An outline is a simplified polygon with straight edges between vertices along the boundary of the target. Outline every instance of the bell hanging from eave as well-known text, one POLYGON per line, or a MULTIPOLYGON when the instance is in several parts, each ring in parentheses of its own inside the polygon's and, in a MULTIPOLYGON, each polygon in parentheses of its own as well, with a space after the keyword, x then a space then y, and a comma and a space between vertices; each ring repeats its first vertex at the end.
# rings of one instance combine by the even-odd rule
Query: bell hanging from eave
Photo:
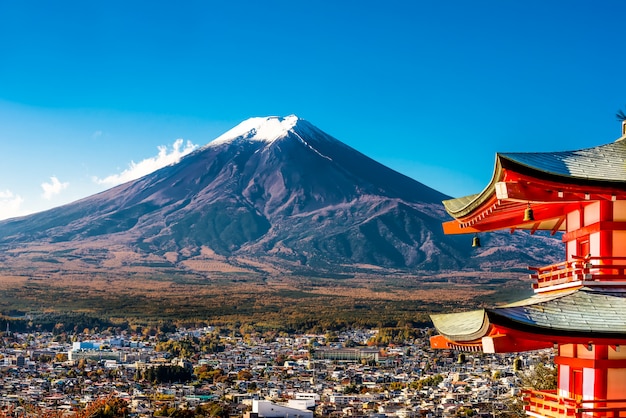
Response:
POLYGON ((477 234, 473 237, 472 246, 473 248, 477 248, 481 247, 480 239, 477 234))
POLYGON ((532 209, 530 205, 530 203, 528 203, 528 205, 524 212, 524 216, 523 221, 525 222, 534 221, 534 214, 532 209))

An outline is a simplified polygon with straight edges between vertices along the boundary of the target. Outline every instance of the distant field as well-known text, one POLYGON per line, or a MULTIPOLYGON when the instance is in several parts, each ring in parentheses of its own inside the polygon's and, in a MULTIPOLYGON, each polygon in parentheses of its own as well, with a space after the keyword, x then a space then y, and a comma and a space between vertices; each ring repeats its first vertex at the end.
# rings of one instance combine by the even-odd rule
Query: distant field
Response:
POLYGON ((29 263, 7 270, 0 267, 0 313, 17 311, 80 312, 103 318, 121 318, 132 323, 152 323, 160 321, 201 321, 217 324, 250 324, 263 328, 303 331, 346 324, 369 326, 389 326, 416 325, 427 323, 429 313, 470 308, 526 296, 530 284, 520 279, 521 274, 471 273, 451 272, 428 276, 412 275, 356 275, 352 277, 267 276, 243 267, 235 268, 220 261, 195 261, 183 263, 183 269, 161 262, 151 265, 151 260, 137 260, 129 254, 118 254, 108 261, 111 268, 91 268, 87 259, 63 260, 62 264, 53 262, 42 254, 35 257, 30 253, 29 263))

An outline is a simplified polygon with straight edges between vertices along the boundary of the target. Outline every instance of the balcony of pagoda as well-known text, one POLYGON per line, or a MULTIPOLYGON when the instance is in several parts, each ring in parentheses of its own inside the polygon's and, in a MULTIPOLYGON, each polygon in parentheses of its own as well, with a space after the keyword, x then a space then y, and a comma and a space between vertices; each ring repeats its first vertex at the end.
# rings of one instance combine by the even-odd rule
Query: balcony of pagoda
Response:
POLYGON ((529 277, 534 280, 533 288, 536 293, 562 289, 581 287, 585 286, 590 287, 626 287, 626 257, 574 257, 573 259, 563 262, 543 267, 528 267, 532 272, 529 277))
POLYGON ((600 417, 613 418, 626 417, 626 399, 600 400, 580 400, 559 396, 557 395, 556 390, 541 391, 529 389, 522 390, 522 397, 524 404, 524 409, 527 415, 536 417, 557 418, 571 417, 575 418, 600 417))

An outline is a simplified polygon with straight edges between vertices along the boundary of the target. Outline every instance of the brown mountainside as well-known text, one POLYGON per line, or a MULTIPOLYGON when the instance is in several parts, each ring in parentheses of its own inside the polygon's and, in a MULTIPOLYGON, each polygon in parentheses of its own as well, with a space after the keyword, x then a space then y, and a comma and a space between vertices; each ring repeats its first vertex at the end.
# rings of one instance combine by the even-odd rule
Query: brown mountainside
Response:
POLYGON ((85 272, 118 275, 140 270, 158 269, 175 274, 192 274, 196 277, 210 277, 214 272, 251 273, 267 276, 320 274, 333 276, 362 272, 374 274, 430 272, 488 268, 493 269, 530 264, 546 265, 560 257, 560 242, 552 237, 530 237, 524 233, 491 235, 483 238, 484 247, 480 252, 471 251, 469 237, 443 236, 441 223, 448 218, 441 203, 447 196, 380 164, 328 135, 304 120, 290 116, 285 118, 255 118, 244 122, 211 143, 171 165, 139 179, 64 206, 24 217, 0 222, 0 261, 4 272, 34 272, 38 275, 59 275, 85 272))

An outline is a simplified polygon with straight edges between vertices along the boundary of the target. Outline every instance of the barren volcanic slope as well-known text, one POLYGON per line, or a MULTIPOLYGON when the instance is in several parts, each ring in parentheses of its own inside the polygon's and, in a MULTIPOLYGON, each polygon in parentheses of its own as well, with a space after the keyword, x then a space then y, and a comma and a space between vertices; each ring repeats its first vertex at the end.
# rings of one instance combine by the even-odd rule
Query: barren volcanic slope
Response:
POLYGON ((204 274, 216 271, 302 274, 307 272, 340 273, 362 270, 385 272, 454 269, 502 264, 522 257, 519 247, 526 253, 522 262, 532 262, 534 248, 544 259, 560 252, 555 239, 529 240, 527 234, 517 234, 507 242, 517 244, 483 252, 482 257, 471 257, 468 237, 449 237, 442 234, 441 222, 447 219, 441 203, 447 196, 376 162, 321 131, 311 124, 294 116, 249 119, 180 161, 137 180, 67 205, 26 217, 0 222, 0 260, 4 270, 19 266, 53 272, 70 268, 76 270, 118 269, 131 266, 158 267, 204 274))

